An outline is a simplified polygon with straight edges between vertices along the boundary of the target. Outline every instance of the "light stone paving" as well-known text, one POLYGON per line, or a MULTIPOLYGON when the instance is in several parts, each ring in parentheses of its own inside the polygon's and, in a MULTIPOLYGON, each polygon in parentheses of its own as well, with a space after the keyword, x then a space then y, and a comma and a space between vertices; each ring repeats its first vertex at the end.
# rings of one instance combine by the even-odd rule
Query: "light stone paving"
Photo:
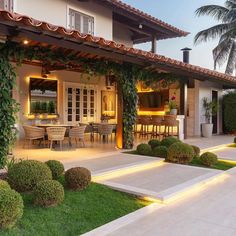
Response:
POLYGON ((212 151, 216 154, 217 154, 220 159, 222 159, 236 161, 236 148, 231 147, 227 147, 222 149, 214 151, 212 151))
POLYGON ((133 220, 133 214, 124 218, 120 218, 119 221, 120 226, 113 227, 113 225, 117 225, 116 221, 110 223, 86 234, 86 236, 120 236, 124 235, 145 236, 202 236, 236 236, 236 230, 236 169, 232 169, 226 173, 226 176, 218 181, 212 182, 206 185, 200 190, 167 205, 160 207, 152 206, 154 207, 153 211, 133 220), (106 229, 111 229, 107 231, 106 229))
POLYGON ((213 178, 223 173, 222 171, 214 170, 203 168, 180 165, 164 163, 163 164, 155 167, 142 170, 132 173, 128 173, 117 177, 113 177, 113 176, 102 179, 98 182, 118 190, 133 194, 144 197, 150 197, 162 201, 169 201, 177 195, 194 187, 197 185, 203 184, 213 178))

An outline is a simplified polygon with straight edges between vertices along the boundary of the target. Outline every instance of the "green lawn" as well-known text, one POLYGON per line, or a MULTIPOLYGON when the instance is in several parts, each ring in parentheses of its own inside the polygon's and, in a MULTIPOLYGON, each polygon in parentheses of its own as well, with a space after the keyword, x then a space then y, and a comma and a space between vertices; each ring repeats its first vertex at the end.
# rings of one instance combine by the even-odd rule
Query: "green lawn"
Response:
MULTIPOLYGON (((219 160, 217 164, 216 164, 211 168, 221 170, 226 170, 230 169, 234 167, 236 167, 236 162, 231 161, 229 162, 221 160, 219 160)), ((191 163, 192 166, 204 167, 206 166, 202 165, 200 161, 196 158, 195 157, 191 163)))
POLYGON ((101 185, 92 183, 89 188, 81 192, 74 192, 67 190, 65 192, 65 199, 64 203, 57 207, 53 208, 44 208, 33 206, 31 203, 31 195, 24 194, 23 197, 25 205, 23 218, 18 222, 17 226, 10 230, 0 232, 0 236, 13 236, 17 235, 22 236, 49 236, 79 235, 118 218, 143 207, 150 203, 137 199, 132 196, 111 189, 101 185))

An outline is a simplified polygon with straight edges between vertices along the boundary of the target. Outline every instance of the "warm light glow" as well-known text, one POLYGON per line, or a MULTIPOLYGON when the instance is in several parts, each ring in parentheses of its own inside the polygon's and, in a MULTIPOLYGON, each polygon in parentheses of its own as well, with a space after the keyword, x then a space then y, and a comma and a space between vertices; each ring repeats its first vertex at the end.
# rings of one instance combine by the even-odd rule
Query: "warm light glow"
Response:
POLYGON ((163 159, 163 161, 157 161, 150 163, 142 165, 135 166, 131 166, 124 169, 120 169, 109 172, 107 172, 107 173, 92 177, 92 180, 95 182, 99 182, 106 181, 106 180, 118 177, 135 173, 141 171, 143 171, 158 167, 166 164, 163 159))
POLYGON ((146 196, 142 198, 140 198, 146 201, 155 203, 164 204, 164 202, 158 199, 150 197, 146 197, 146 196))
POLYGON ((29 42, 26 38, 24 41, 23 39, 23 44, 26 45, 30 44, 29 43, 29 42))
MULTIPOLYGON (((49 115, 39 114, 41 115, 37 115, 37 119, 46 119, 44 118, 49 119, 57 119, 58 117, 58 115, 54 114, 56 115, 49 115)), ((30 119, 34 120, 36 117, 36 115, 34 114, 29 114, 28 117, 29 121, 30 119)))
POLYGON ((195 195, 199 194, 203 191, 210 188, 211 186, 217 183, 224 182, 229 176, 228 174, 224 173, 222 174, 221 174, 204 183, 200 183, 194 186, 190 189, 187 189, 187 190, 175 195, 172 197, 168 199, 163 201, 164 203, 169 204, 167 203, 172 203, 179 200, 184 200, 182 199, 193 197, 193 195, 195 195))
POLYGON ((138 110, 137 112, 139 116, 156 116, 154 115, 160 116, 164 116, 165 115, 165 111, 142 111, 138 110))

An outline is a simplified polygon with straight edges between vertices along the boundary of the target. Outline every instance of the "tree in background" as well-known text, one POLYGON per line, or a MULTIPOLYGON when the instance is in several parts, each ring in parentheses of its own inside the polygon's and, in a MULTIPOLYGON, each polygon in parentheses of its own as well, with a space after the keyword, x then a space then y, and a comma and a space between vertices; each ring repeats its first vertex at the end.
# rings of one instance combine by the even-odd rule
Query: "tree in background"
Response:
POLYGON ((221 66, 227 62, 226 69, 225 73, 229 74, 233 74, 236 69, 236 0, 226 0, 224 6, 216 5, 208 5, 200 7, 196 11, 196 16, 210 16, 217 20, 219 24, 207 29, 200 31, 195 37, 195 43, 208 42, 206 41, 218 39, 219 43, 213 51, 213 55, 215 66, 215 70, 217 65, 221 66))

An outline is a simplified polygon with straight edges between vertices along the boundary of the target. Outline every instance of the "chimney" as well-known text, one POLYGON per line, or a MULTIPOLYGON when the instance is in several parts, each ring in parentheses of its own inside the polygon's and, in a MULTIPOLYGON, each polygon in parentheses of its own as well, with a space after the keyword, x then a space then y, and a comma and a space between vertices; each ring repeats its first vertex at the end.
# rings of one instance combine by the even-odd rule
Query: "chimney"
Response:
POLYGON ((193 49, 189 48, 186 47, 186 48, 181 49, 182 52, 183 50, 183 61, 184 63, 188 63, 189 65, 190 61, 190 51, 193 49))

